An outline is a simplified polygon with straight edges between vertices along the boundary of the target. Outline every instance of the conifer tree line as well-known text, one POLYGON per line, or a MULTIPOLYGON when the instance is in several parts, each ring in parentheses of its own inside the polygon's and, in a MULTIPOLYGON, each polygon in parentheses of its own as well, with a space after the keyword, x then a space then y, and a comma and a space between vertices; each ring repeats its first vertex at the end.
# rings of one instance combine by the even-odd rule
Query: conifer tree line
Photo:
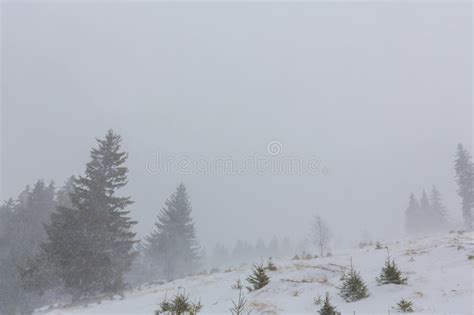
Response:
POLYGON ((131 219, 132 197, 120 195, 120 191, 127 183, 128 169, 125 164, 129 154, 121 150, 121 137, 109 129, 103 139, 97 139, 97 145, 90 152, 90 160, 87 164, 83 175, 69 178, 61 189, 56 189, 54 183, 46 184, 41 179, 32 188, 28 187, 15 199, 8 200, 0 208, 0 287, 0 314, 28 313, 38 306, 52 301, 68 292, 73 302, 90 295, 119 293, 127 287, 127 275, 133 265, 139 261, 148 263, 150 273, 157 277, 171 279, 189 274, 196 269, 201 255, 191 216, 191 207, 184 184, 180 184, 176 192, 168 200, 159 215, 155 230, 141 245, 132 229, 137 222, 131 219))
MULTIPOLYGON (((447 216, 447 212, 443 202, 442 196, 437 187, 433 185, 429 194, 424 189, 419 199, 412 192, 409 197, 408 206, 405 212, 406 228, 407 233, 413 235, 428 233, 447 230, 451 225, 447 216)), ((464 148, 462 144, 459 144, 455 155, 454 168, 455 180, 458 187, 457 192, 461 200, 460 205, 463 221, 464 228, 467 230, 472 230, 473 226, 474 196, 474 166, 471 155, 468 150, 464 148)))
POLYGON ((275 236, 267 243, 260 238, 254 243, 249 241, 237 240, 233 246, 229 248, 220 243, 216 243, 209 255, 209 259, 212 263, 211 267, 218 267, 258 260, 264 257, 285 257, 294 255, 295 251, 300 250, 299 246, 292 243, 289 237, 285 237, 280 239, 275 236))
POLYGON ((0 314, 6 314, 27 313, 35 305, 42 302, 39 297, 24 290, 20 277, 18 266, 22 265, 30 256, 39 254, 41 250, 40 246, 42 242, 46 240, 46 234, 42 225, 47 222, 50 215, 56 206, 61 205, 64 201, 59 197, 68 187, 64 187, 57 192, 53 182, 47 184, 40 179, 32 187, 28 186, 22 191, 16 199, 8 199, 0 208, 0 314))
POLYGON ((449 222, 447 216, 446 209, 443 203, 442 197, 436 186, 433 186, 429 196, 424 189, 419 200, 412 192, 409 197, 409 204, 405 213, 406 223, 406 230, 409 234, 414 235, 446 230, 449 226, 449 222))

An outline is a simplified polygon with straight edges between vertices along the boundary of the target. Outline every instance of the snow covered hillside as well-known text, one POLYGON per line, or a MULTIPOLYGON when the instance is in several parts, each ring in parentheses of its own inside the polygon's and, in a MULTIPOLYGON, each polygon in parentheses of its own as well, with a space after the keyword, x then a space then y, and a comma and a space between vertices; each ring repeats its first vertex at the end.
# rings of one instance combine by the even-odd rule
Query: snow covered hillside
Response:
MULTIPOLYGON (((403 298, 413 302, 414 311, 433 314, 473 314, 473 296, 474 261, 470 255, 474 255, 473 232, 461 234, 454 233, 439 237, 427 238, 409 242, 382 245, 389 247, 391 255, 408 280, 408 285, 377 285, 376 279, 386 259, 386 250, 372 247, 335 252, 333 257, 310 259, 298 259, 276 260, 277 271, 267 272, 272 281, 261 290, 249 293, 245 292, 248 309, 252 309, 252 314, 316 314, 319 308, 314 302, 314 298, 329 292, 333 303, 342 314, 386 314, 395 312, 394 306, 403 298), (342 271, 350 265, 350 256, 354 265, 368 285, 370 296, 357 302, 347 303, 337 295, 342 271)), ((238 295, 238 290, 230 288, 239 277, 245 286, 247 277, 251 271, 251 265, 207 275, 194 276, 161 285, 144 285, 127 292, 123 298, 118 296, 77 306, 66 306, 46 307, 36 312, 59 315, 72 314, 153 314, 165 296, 172 297, 180 290, 185 290, 192 300, 200 300, 204 306, 200 314, 230 314, 229 308, 238 295)))

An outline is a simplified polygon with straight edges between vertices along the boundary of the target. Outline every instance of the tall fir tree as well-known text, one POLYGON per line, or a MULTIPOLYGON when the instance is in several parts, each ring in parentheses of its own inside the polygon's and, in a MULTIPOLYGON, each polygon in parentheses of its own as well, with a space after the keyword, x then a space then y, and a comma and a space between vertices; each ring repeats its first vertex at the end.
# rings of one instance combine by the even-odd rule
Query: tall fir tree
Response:
POLYGON ((446 229, 447 225, 446 210, 443 203, 441 195, 436 186, 433 186, 431 192, 430 196, 431 214, 431 226, 433 230, 438 231, 446 229))
POLYGON ((135 256, 133 247, 136 242, 135 234, 130 230, 136 222, 131 220, 127 207, 133 203, 129 197, 122 197, 116 196, 116 191, 126 185, 128 169, 124 165, 128 156, 126 152, 121 151, 121 137, 109 129, 104 139, 97 139, 98 147, 91 150, 91 159, 86 166, 85 175, 73 180, 72 190, 70 194, 71 208, 62 206, 58 207, 56 213, 51 214, 51 223, 45 226, 48 239, 43 245, 46 257, 57 270, 58 275, 66 287, 71 291, 74 301, 85 295, 94 294, 98 292, 112 292, 121 290, 124 285, 123 277, 125 272, 129 269, 135 256))
POLYGON ((462 212, 464 223, 465 228, 472 231, 473 225, 473 219, 474 197, 474 168, 471 155, 461 144, 458 144, 455 163, 456 180, 458 187, 457 191, 462 200, 462 212))
POLYGON ((421 195, 420 202, 420 209, 421 221, 423 221, 419 223, 425 223, 426 218, 430 216, 429 215, 431 211, 431 207, 427 194, 425 190, 423 190, 421 195))
POLYGON ((406 230, 408 234, 416 234, 418 228, 419 220, 420 205, 419 205, 418 201, 413 193, 411 193, 409 199, 409 204, 407 209, 406 210, 405 214, 406 226, 406 230))
POLYGON ((198 266, 200 258, 200 248, 198 240, 196 236, 194 224, 191 215, 192 209, 185 186, 181 182, 176 191, 165 201, 165 206, 158 215, 158 220, 155 224, 156 228, 150 235, 146 237, 146 243, 145 256, 151 270, 159 271, 165 277, 170 280, 187 275, 195 271, 198 266))

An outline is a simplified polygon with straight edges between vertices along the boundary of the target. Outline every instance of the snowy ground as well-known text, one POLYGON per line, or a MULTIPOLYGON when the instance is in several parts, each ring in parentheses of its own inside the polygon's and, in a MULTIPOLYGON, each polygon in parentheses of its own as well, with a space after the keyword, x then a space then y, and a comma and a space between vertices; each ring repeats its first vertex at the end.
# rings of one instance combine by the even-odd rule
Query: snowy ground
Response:
MULTIPOLYGON (((314 304, 314 298, 327 292, 331 295, 333 304, 344 314, 381 314, 396 313, 393 308, 399 300, 403 298, 413 301, 415 311, 432 314, 474 314, 474 294, 473 290, 474 268, 474 260, 469 260, 467 255, 474 255, 474 233, 458 234, 454 233, 439 237, 427 238, 416 241, 392 244, 387 244, 393 257, 400 268, 409 278, 407 285, 390 285, 378 286, 375 280, 386 258, 386 250, 377 250, 373 247, 336 252, 333 257, 304 260, 278 260, 274 262, 279 270, 268 273, 271 278, 270 284, 258 291, 246 294, 249 309, 253 309, 252 314, 316 314, 319 307, 314 304), (370 297, 353 303, 347 303, 338 296, 336 287, 340 284, 341 271, 350 264, 350 257, 369 287, 370 297)), ((126 293, 124 298, 119 297, 74 307, 60 307, 50 310, 48 314, 60 315, 71 314, 153 314, 159 303, 167 295, 174 296, 178 289, 186 291, 192 299, 200 299, 204 307, 201 314, 230 314, 231 300, 237 298, 238 292, 230 287, 239 277, 246 286, 246 277, 250 274, 251 266, 246 266, 215 274, 190 277, 162 285, 142 286, 126 293)))

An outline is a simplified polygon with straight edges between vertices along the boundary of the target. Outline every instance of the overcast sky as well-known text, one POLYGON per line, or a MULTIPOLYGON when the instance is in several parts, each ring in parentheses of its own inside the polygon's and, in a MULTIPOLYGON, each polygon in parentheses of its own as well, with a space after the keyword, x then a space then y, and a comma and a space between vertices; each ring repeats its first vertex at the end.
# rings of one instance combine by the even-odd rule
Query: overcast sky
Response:
POLYGON ((460 203, 454 183, 453 160, 457 143, 462 142, 472 151, 472 11, 470 3, 406 4, 394 3, 318 3, 173 4, 169 3, 7 4, 2 4, 2 191, 2 200, 18 194, 24 187, 40 178, 56 181, 60 186, 69 175, 83 173, 95 137, 102 137, 110 127, 123 136, 123 144, 129 155, 130 182, 124 193, 130 194, 136 202, 131 209, 141 236, 148 233, 158 212, 179 183, 184 182, 189 190, 198 236, 210 247, 218 240, 232 245, 236 239, 270 238, 274 235, 305 237, 312 214, 321 214, 329 223, 338 237, 355 240, 366 230, 375 238, 392 237, 403 231, 403 216, 410 192, 420 193, 436 184, 443 195, 453 220, 460 217, 460 203), (303 164, 316 159, 319 171, 290 174, 250 169, 234 174, 207 172, 191 167, 191 172, 157 169, 156 156, 189 162, 231 159, 238 168, 249 157, 260 157, 278 163, 289 157, 303 164))

